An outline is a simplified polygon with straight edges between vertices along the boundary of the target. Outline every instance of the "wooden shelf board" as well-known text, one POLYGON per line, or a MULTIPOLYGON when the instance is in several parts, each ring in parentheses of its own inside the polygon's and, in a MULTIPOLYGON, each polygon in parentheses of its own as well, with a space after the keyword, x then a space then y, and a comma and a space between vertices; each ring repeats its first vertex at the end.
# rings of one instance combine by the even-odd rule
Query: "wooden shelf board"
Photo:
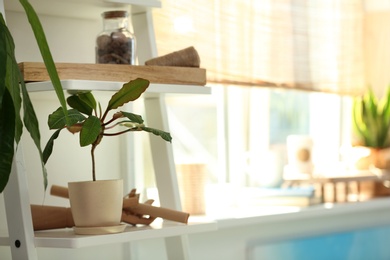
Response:
POLYGON ((154 223, 149 226, 138 226, 136 227, 129 225, 123 233, 103 235, 75 235, 72 229, 67 229, 43 231, 35 232, 35 246, 38 247, 67 248, 78 248, 116 243, 123 243, 145 239, 170 237, 195 233, 213 231, 217 229, 217 222, 199 223, 193 223, 185 224, 166 221, 162 221, 159 223, 154 223))
MULTIPOLYGON (((56 63, 58 73, 61 80, 82 80, 126 82, 138 78, 144 78, 148 80, 152 83, 165 84, 192 85, 204 86, 206 83, 206 70, 199 68, 178 67, 158 66, 142 66, 128 65, 106 64, 56 63)), ((47 73, 44 63, 40 62, 24 62, 19 64, 19 66, 26 82, 37 82, 50 80, 49 76, 47 73)))

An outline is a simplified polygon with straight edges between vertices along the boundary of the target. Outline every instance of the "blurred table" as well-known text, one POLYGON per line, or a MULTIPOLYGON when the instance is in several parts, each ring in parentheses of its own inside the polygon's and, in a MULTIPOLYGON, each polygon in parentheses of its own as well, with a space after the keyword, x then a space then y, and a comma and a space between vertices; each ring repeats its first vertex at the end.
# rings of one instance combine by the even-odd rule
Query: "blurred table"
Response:
POLYGON ((333 185, 333 202, 337 202, 338 194, 337 183, 344 183, 345 186, 344 191, 345 197, 345 201, 348 201, 348 197, 350 193, 350 184, 355 182, 357 189, 357 200, 360 201, 361 189, 361 184, 368 181, 376 183, 383 183, 390 180, 390 174, 387 172, 385 173, 381 171, 375 174, 374 171, 355 171, 352 173, 347 174, 329 175, 320 175, 298 174, 283 174, 284 181, 283 186, 286 187, 306 185, 315 185, 320 187, 319 191, 321 198, 322 202, 325 202, 325 186, 329 184, 333 185))

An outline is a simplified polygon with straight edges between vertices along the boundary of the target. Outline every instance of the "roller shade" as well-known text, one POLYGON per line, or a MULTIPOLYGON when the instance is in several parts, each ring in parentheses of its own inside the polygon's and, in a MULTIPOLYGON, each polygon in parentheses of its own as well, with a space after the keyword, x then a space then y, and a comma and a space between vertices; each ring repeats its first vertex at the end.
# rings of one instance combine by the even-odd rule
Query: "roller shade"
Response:
POLYGON ((190 1, 186 0, 162 0, 162 8, 154 10, 153 15, 155 26, 158 51, 161 55, 191 46, 197 49, 201 58, 201 66, 207 69, 207 82, 231 85, 278 87, 346 94, 359 93, 365 86, 363 42, 364 12, 363 0, 313 0, 309 1, 297 0, 205 0, 190 1))

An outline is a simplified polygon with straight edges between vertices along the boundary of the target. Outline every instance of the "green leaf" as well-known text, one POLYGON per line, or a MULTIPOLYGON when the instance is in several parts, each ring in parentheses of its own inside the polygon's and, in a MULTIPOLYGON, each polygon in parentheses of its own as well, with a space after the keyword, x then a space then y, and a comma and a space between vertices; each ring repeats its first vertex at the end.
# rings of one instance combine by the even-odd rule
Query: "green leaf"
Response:
POLYGON ((58 129, 63 128, 67 126, 71 126, 75 124, 76 123, 84 121, 86 118, 85 116, 81 114, 78 110, 74 109, 69 109, 67 112, 70 125, 67 125, 66 121, 66 117, 63 112, 62 108, 61 107, 56 110, 56 111, 49 115, 48 122, 49 128, 52 129, 58 129))
POLYGON ((10 57, 7 61, 7 77, 6 81, 7 87, 11 96, 13 100, 15 113, 15 143, 19 143, 20 140, 23 132, 23 125, 20 113, 22 105, 22 100, 20 95, 21 91, 20 92, 19 78, 18 73, 19 75, 19 69, 17 66, 16 61, 12 60, 14 59, 10 57))
POLYGON ((144 79, 138 78, 137 79, 130 81, 129 82, 124 84, 120 90, 112 96, 110 100, 108 105, 107 110, 108 111, 112 109, 115 109, 131 101, 133 101, 139 98, 142 93, 147 89, 149 85, 149 81, 144 79))
POLYGON ((12 167, 12 164, 14 153, 15 123, 15 114, 11 96, 6 88, 2 97, 2 106, 0 109, 0 164, 0 192, 2 192, 8 182, 12 167))
POLYGON ((378 122, 380 129, 378 140, 379 144, 381 144, 381 147, 384 148, 389 146, 389 138, 390 118, 390 87, 388 87, 386 92, 385 94, 379 102, 378 105, 378 115, 380 115, 380 118, 378 118, 378 122))
MULTIPOLYGON (((56 93, 66 119, 67 124, 70 125, 70 120, 67 115, 68 113, 64 94, 63 90, 52 56, 47 42, 46 37, 39 19, 35 11, 31 5, 27 0, 20 0, 20 2, 23 7, 25 11, 33 32, 39 48, 48 73, 56 93)), ((44 171, 44 179, 45 191, 47 186, 47 176, 43 161, 43 156, 39 143, 37 139, 37 133, 40 133, 36 129, 32 113, 28 113, 30 114, 24 118, 25 123, 29 124, 28 129, 34 140, 38 148, 42 162, 42 167, 44 171)), ((24 107, 28 107, 31 105, 28 104, 24 107)), ((25 85, 21 87, 25 89, 25 85)), ((28 98, 27 103, 30 103, 28 98)), ((23 95, 25 96, 29 94, 23 95)))
MULTIPOLYGON (((19 0, 25 11, 29 22, 30 23, 43 59, 45 65, 50 78, 58 98, 62 108, 67 121, 68 121, 67 114, 67 109, 66 102, 62 86, 57 72, 56 67, 49 48, 44 31, 41 24, 39 19, 35 11, 31 5, 27 0, 19 0)), ((70 125, 70 122, 67 122, 67 125, 70 125)))
POLYGON ((172 141, 172 137, 171 137, 170 133, 160 130, 152 128, 146 127, 141 127, 142 129, 143 130, 147 132, 152 133, 157 136, 159 136, 166 141, 170 142, 172 141))
POLYGON ((132 122, 135 122, 139 124, 143 124, 144 121, 140 115, 135 114, 127 112, 121 111, 122 114, 126 117, 132 122))
MULTIPOLYGON (((0 22, 1 20, 0 27, 0 68, 7 68, 7 56, 6 33, 6 29, 5 22, 3 18, 3 16, 0 12, 0 22)), ((2 106, 2 97, 3 97, 6 86, 6 69, 0 69, 0 109, 2 106)))
MULTIPOLYGON (((5 123, 10 124, 9 128, 12 128, 14 132, 14 142, 19 143, 22 133, 23 126, 20 114, 20 110, 23 103, 23 118, 24 124, 31 136, 40 155, 44 184, 44 188, 47 189, 47 172, 42 160, 43 156, 41 146, 41 141, 38 121, 30 99, 21 73, 15 58, 15 46, 11 35, 5 24, 4 20, 1 15, 1 24, 2 40, 7 54, 5 70, 5 84, 9 92, 7 92, 13 101, 11 106, 8 107, 9 112, 13 109, 13 120, 5 120, 5 123), (22 93, 23 99, 21 98, 20 93, 22 93), (11 121, 13 125, 11 126, 11 121)), ((13 163, 11 158, 9 163, 13 163)), ((6 160, 6 155, 3 160, 6 160)))
POLYGON ((372 89, 373 88, 370 88, 364 97, 365 102, 364 104, 366 108, 367 114, 367 115, 370 119, 372 118, 376 118, 377 114, 377 99, 372 89))
POLYGON ((0 30, 4 33, 5 38, 3 47, 5 48, 7 57, 4 61, 6 61, 5 71, 6 71, 5 85, 8 89, 13 101, 15 113, 15 142, 19 143, 23 130, 23 126, 22 121, 20 115, 22 100, 20 94, 19 81, 22 80, 19 75, 20 75, 20 71, 15 58, 15 50, 14 52, 15 47, 13 39, 8 29, 5 24, 5 20, 1 19, 1 26, 0 30))
MULTIPOLYGON (((24 80, 21 80, 21 87, 23 99, 23 104, 24 116, 23 118, 24 124, 35 144, 38 150, 41 161, 41 165, 42 169, 44 184, 44 189, 46 190, 48 184, 47 175, 47 171, 44 165, 43 154, 41 146, 41 139, 38 120, 34 109, 29 96, 25 85, 24 80)), ((22 78, 22 75, 19 76, 22 78)))
POLYGON ((81 130, 80 135, 80 146, 84 147, 85 146, 89 145, 95 142, 100 134, 102 129, 101 123, 98 117, 92 115, 87 118, 84 123, 81 130))
POLYGON ((390 121, 390 86, 388 86, 387 91, 385 95, 382 99, 381 101, 380 108, 384 117, 386 121, 390 121))
POLYGON ((90 107, 94 110, 96 109, 97 103, 92 93, 93 92, 85 92, 83 93, 79 93, 78 95, 80 99, 81 100, 90 107))
POLYGON ((57 139, 60 133, 63 128, 56 130, 49 140, 48 141, 44 149, 43 154, 43 160, 44 164, 46 164, 48 160, 52 153, 55 139, 57 139))
POLYGON ((10 72, 14 67, 12 66, 14 57, 14 47, 13 40, 3 18, 3 16, 0 12, 0 193, 3 191, 7 184, 11 173, 12 165, 15 149, 14 144, 19 142, 22 130, 20 117, 15 113, 20 110, 21 102, 19 90, 18 78, 15 83, 12 80, 16 74, 10 72), (15 100, 18 104, 14 104, 12 94, 16 94, 17 92, 15 100), (18 90, 14 90, 15 86, 18 90), (18 129, 16 129, 16 125, 18 125, 18 129))
POLYGON ((79 96, 75 95, 74 95, 67 98, 67 102, 69 106, 77 110, 82 113, 86 114, 87 115, 91 115, 93 110, 93 108, 79 98, 79 96))

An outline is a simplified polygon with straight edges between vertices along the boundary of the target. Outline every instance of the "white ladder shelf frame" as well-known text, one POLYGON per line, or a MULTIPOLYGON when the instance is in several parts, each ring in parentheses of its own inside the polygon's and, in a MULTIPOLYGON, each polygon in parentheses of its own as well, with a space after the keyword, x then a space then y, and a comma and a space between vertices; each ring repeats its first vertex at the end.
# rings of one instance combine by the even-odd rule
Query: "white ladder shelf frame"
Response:
MULTIPOLYGON (((9 243, 13 259, 27 259, 34 260, 38 258, 34 241, 35 236, 33 229, 29 200, 28 185, 24 166, 23 151, 21 146, 19 146, 14 157, 12 170, 9 182, 4 192, 4 196, 9 234, 9 243)), ((160 202, 162 206, 171 208, 177 210, 181 210, 180 199, 172 148, 170 143, 158 141, 157 138, 151 137, 151 148, 160 202)), ((138 52, 138 57, 140 64, 150 58, 157 56, 157 49, 155 40, 152 16, 150 7, 137 7, 132 9, 132 22, 138 45, 143 47, 138 52)), ((146 116, 151 125, 157 128, 169 131, 166 107, 163 94, 156 94, 145 97, 145 106, 146 116)), ((178 259, 185 260, 190 258, 187 235, 165 237, 167 255, 168 259, 178 259)), ((0 12, 4 13, 4 0, 0 0, 0 12)))
MULTIPOLYGON (((177 178, 171 145, 152 136, 150 140, 153 161, 156 181, 161 206, 177 210, 181 210, 181 204, 177 178)), ((133 8, 132 22, 137 41, 142 43, 142 52, 138 49, 138 55, 139 63, 142 64, 147 60, 158 55, 152 14, 150 8, 133 8)), ((156 128, 169 131, 168 119, 163 95, 159 95, 154 97, 147 97, 145 100, 145 110, 147 120, 156 128)), ((166 248, 168 259, 181 259, 185 260, 190 258, 189 254, 188 237, 184 235, 183 236, 171 237, 165 239, 166 248)))

